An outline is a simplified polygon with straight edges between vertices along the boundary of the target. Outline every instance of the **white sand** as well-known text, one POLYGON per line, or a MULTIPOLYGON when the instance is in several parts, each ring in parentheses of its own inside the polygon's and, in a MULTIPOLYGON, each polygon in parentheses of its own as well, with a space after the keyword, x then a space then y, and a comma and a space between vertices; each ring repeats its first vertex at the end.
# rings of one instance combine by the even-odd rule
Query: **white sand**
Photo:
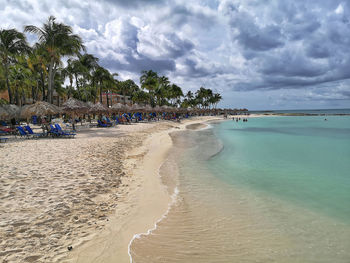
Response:
POLYGON ((173 122, 142 123, 129 125, 121 125, 111 128, 94 128, 79 132, 76 139, 49 139, 29 140, 21 139, 8 143, 0 149, 0 262, 129 262, 128 245, 134 234, 147 232, 166 210, 170 199, 158 175, 158 170, 171 146, 171 140, 168 134, 171 129, 184 127, 188 124, 216 118, 217 117, 202 117, 186 121, 181 124, 173 122), (68 251, 67 246, 73 246, 73 250, 68 251))

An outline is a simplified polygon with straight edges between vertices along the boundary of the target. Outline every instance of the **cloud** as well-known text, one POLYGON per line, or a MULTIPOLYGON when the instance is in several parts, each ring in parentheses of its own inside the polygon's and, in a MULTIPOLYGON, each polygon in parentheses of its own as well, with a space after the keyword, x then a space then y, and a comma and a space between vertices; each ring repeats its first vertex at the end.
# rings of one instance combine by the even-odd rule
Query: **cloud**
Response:
MULTIPOLYGON (((82 36, 88 51, 98 57, 102 65, 126 78, 132 77, 137 82, 141 71, 150 69, 169 76, 171 80, 187 90, 194 90, 201 86, 218 90, 227 98, 224 103, 229 104, 230 99, 234 102, 239 103, 233 94, 239 94, 238 98, 244 98, 244 92, 253 96, 263 96, 259 99, 247 99, 247 105, 271 105, 271 100, 282 101, 281 97, 284 93, 296 100, 303 102, 305 97, 320 99, 315 101, 338 101, 342 106, 349 102, 350 56, 350 2, 342 0, 322 0, 318 1, 304 0, 285 1, 281 0, 270 1, 250 0, 195 0, 191 1, 179 0, 107 0, 97 1, 59 0, 55 1, 43 0, 0 0, 1 27, 23 29, 24 25, 32 24, 40 26, 51 15, 56 16, 58 21, 71 25, 76 33, 82 36), (289 95, 298 90, 294 97, 289 95)), ((28 35, 31 42, 35 40, 34 35, 28 35)), ((282 106, 287 103, 293 104, 283 100, 282 106)))

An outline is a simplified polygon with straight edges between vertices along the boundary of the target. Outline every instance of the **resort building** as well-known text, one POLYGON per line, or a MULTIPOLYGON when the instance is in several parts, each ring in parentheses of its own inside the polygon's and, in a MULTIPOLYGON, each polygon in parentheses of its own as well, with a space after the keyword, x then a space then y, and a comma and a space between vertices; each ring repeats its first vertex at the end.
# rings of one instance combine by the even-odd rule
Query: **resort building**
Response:
MULTIPOLYGON (((124 104, 124 96, 121 95, 116 93, 110 92, 106 92, 102 93, 102 104, 106 106, 112 106, 117 103, 121 103, 124 104), (107 98, 108 96, 108 100, 107 102, 107 98)), ((131 97, 129 96, 125 96, 125 103, 129 105, 133 104, 132 103, 131 97)))

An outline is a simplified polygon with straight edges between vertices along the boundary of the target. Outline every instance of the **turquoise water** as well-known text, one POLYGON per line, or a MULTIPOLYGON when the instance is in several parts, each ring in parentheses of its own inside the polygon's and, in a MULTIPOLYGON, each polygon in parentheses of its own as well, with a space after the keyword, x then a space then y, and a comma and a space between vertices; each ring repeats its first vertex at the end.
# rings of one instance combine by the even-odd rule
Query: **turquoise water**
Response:
POLYGON ((306 109, 302 110, 298 109, 299 110, 281 110, 263 111, 251 111, 251 113, 264 113, 268 112, 279 113, 300 113, 318 115, 337 115, 341 114, 342 115, 347 114, 345 115, 350 115, 350 109, 306 109))
POLYGON ((350 263, 350 116, 328 116, 326 121, 321 117, 272 117, 252 118, 247 122, 238 122, 228 121, 211 124, 211 128, 198 131, 185 131, 172 134, 174 146, 167 160, 160 170, 164 182, 168 187, 176 182, 178 193, 176 200, 165 217, 157 225, 156 229, 150 234, 134 241, 131 247, 133 263, 146 262, 200 263, 255 262, 303 262, 326 263, 331 262, 350 263))
POLYGON ((271 117, 251 119, 247 122, 239 122, 227 121, 214 126, 214 134, 223 142, 224 150, 208 161, 208 165, 217 177, 228 183, 241 186, 256 191, 261 191, 270 195, 312 210, 318 213, 322 213, 339 220, 350 223, 350 117, 328 117, 326 122, 323 117, 271 117))

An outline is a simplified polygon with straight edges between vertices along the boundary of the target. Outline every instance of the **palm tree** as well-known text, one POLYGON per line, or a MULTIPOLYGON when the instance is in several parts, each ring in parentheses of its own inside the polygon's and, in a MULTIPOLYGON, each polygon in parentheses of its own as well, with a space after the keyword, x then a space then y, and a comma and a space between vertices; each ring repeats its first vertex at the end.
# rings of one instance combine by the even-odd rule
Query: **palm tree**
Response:
POLYGON ((214 108, 216 108, 218 103, 222 100, 222 96, 218 93, 215 93, 210 99, 210 101, 214 108))
POLYGON ((132 101, 138 103, 142 103, 147 104, 145 103, 149 102, 150 98, 148 97, 150 97, 149 93, 148 93, 144 91, 139 89, 140 90, 136 90, 138 91, 132 93, 132 101))
POLYGON ((13 103, 13 97, 10 86, 9 79, 9 67, 15 56, 21 54, 21 53, 29 50, 29 47, 26 41, 25 35, 23 33, 19 32, 15 29, 0 29, 0 55, 1 63, 4 68, 4 75, 6 82, 10 103, 13 103))
POLYGON ((41 90, 42 96, 42 100, 46 100, 46 96, 45 91, 46 90, 45 83, 45 79, 47 75, 47 73, 46 66, 47 62, 45 54, 45 50, 39 44, 35 44, 28 56, 27 61, 28 68, 31 70, 34 79, 36 79, 36 87, 32 89, 32 93, 33 103, 38 99, 40 88, 41 90))
POLYGON ((123 102, 125 106, 126 103, 126 96, 130 96, 134 93, 140 90, 138 86, 137 85, 133 80, 129 79, 124 81, 119 81, 117 85, 118 89, 118 91, 120 91, 123 97, 123 102))
POLYGON ((140 80, 141 88, 144 89, 148 90, 150 95, 149 98, 150 99, 149 103, 153 106, 154 106, 154 92, 158 85, 158 77, 157 73, 151 70, 147 70, 149 71, 142 71, 142 76, 141 74, 140 80))
POLYGON ((14 92, 15 96, 15 101, 16 105, 21 106, 24 102, 25 104, 25 99, 30 92, 30 88, 33 83, 31 77, 30 78, 31 72, 23 63, 23 59, 20 58, 20 59, 22 63, 17 63, 9 67, 9 82, 10 82, 14 92))
POLYGON ((167 76, 162 76, 160 77, 159 77, 157 82, 157 86, 154 91, 154 94, 158 105, 160 106, 164 104, 166 99, 169 97, 170 82, 167 76))
POLYGON ((112 80, 115 81, 112 76, 108 70, 100 66, 98 66, 94 72, 92 77, 94 81, 98 86, 97 87, 99 90, 100 103, 102 103, 102 91, 107 88, 107 83, 108 81, 110 85, 112 80))
POLYGON ((180 98, 184 96, 183 93, 182 89, 178 86, 176 84, 172 84, 169 89, 169 94, 168 98, 171 100, 171 104, 175 105, 176 103, 174 102, 177 102, 180 98))
POLYGON ((81 38, 77 35, 73 34, 72 27, 69 26, 62 23, 56 23, 56 17, 50 16, 45 24, 41 28, 31 25, 25 27, 25 32, 33 33, 37 35, 39 39, 39 43, 44 46, 49 56, 48 73, 48 102, 52 103, 54 79, 56 73, 62 57, 70 55, 78 54, 80 50, 85 49, 81 38))

